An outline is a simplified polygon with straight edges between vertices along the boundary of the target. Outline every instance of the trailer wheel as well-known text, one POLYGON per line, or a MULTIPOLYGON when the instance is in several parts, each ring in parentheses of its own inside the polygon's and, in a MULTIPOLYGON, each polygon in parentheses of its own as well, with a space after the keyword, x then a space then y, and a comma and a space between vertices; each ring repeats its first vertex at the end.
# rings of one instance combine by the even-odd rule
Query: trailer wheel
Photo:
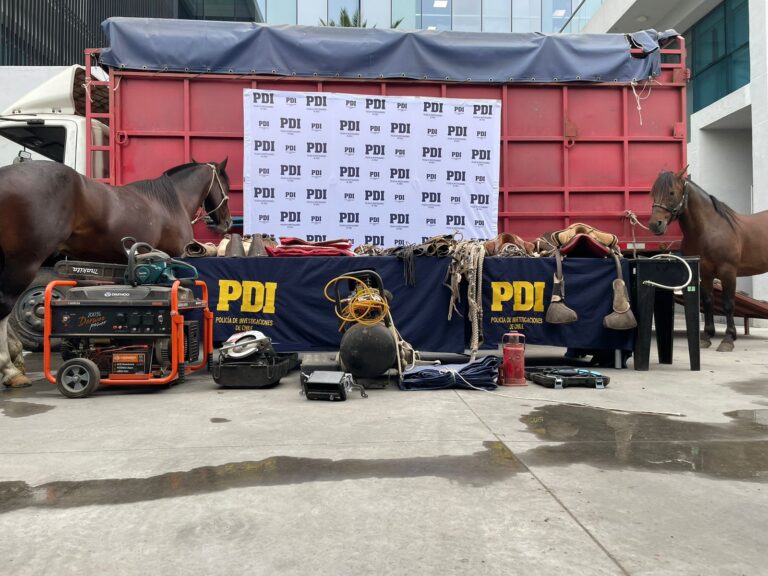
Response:
POLYGON ((57 388, 61 394, 69 398, 84 398, 91 395, 99 386, 100 378, 100 372, 98 366, 91 360, 84 358, 73 358, 63 363, 57 373, 56 378, 57 388))
MULTIPOLYGON (((9 317, 9 323, 13 328, 17 336, 22 343, 25 350, 36 352, 43 350, 44 293, 47 286, 52 280, 61 279, 52 269, 41 269, 31 284, 21 295, 17 301, 9 317)), ((60 287, 52 292, 52 300, 58 300, 67 292, 67 287, 60 287)), ((52 348, 56 348, 60 342, 52 341, 52 348)))

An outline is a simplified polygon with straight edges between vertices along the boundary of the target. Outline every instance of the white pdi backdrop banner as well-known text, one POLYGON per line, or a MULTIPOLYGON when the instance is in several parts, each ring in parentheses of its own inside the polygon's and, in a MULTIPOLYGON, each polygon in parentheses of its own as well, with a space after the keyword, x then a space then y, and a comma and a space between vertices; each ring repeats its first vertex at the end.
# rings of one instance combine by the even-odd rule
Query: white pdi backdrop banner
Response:
POLYGON ((394 246, 423 242, 427 237, 459 231, 465 239, 493 238, 496 234, 498 210, 501 101, 405 97, 360 96, 347 94, 244 90, 244 232, 302 237, 314 241, 348 237, 356 245, 394 246))

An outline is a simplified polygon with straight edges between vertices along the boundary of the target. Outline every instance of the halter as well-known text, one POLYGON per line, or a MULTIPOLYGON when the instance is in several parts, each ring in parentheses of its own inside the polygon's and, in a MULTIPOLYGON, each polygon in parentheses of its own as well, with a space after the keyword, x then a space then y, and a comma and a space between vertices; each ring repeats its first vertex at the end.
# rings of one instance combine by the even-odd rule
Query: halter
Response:
POLYGON ((670 213, 671 215, 669 222, 673 222, 678 219, 684 206, 686 205, 688 196, 688 182, 684 181, 683 187, 684 191, 680 201, 675 207, 671 209, 664 205, 657 203, 653 203, 652 206, 654 208, 659 208, 664 210, 670 213))
POLYGON ((207 191, 204 197, 201 205, 198 209, 195 218, 190 222, 193 225, 205 217, 216 212, 227 202, 229 198, 222 184, 216 167, 214 164, 209 163, 205 164, 212 169, 212 177, 207 191), (213 210, 206 212, 204 205, 205 200, 211 191, 215 180, 218 184, 223 196, 221 201, 213 210))

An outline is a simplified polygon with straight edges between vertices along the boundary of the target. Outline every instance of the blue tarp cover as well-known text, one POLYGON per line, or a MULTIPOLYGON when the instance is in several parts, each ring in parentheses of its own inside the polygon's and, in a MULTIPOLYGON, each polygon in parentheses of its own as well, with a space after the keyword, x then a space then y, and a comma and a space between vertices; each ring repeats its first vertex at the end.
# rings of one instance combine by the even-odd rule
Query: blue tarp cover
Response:
POLYGON ((274 25, 251 23, 114 17, 106 20, 102 25, 111 45, 102 52, 102 62, 110 67, 139 70, 334 77, 372 79, 397 78, 488 83, 580 81, 605 82, 642 80, 659 74, 660 68, 659 42, 675 34, 672 30, 661 34, 653 30, 631 34, 567 34, 404 31, 393 29, 274 25), (630 56, 630 43, 644 51, 644 58, 630 56))

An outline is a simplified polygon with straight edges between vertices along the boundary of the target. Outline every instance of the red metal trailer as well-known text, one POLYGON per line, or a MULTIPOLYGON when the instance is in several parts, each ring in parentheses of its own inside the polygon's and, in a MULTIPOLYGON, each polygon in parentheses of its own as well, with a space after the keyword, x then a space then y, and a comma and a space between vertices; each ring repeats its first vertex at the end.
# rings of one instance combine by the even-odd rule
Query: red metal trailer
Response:
MULTIPOLYGON (((475 83, 384 79, 380 81, 312 77, 154 72, 110 68, 108 81, 100 82, 89 76, 85 82, 91 87, 109 87, 109 112, 99 114, 87 105, 87 121, 99 120, 110 125, 109 145, 97 147, 91 140, 91 131, 87 131, 87 174, 92 175, 96 158, 102 162, 108 157, 109 172, 103 180, 117 186, 137 179, 152 178, 172 166, 193 160, 219 160, 229 156, 228 170, 232 181, 231 211, 236 218, 242 215, 243 137, 242 90, 253 89, 381 95, 433 96, 447 98, 498 99, 502 101, 501 166, 499 201, 499 231, 512 232, 530 240, 547 231, 565 228, 575 222, 585 222, 620 237, 622 248, 653 252, 671 248, 682 235, 675 224, 665 237, 656 237, 640 227, 633 227, 626 214, 631 211, 644 223, 650 214, 649 188, 661 169, 677 170, 686 165, 686 70, 683 38, 677 38, 674 46, 662 49, 662 73, 657 79, 639 83, 475 83)), ((199 222, 195 236, 206 241, 216 235, 199 222)), ((86 70, 98 60, 99 49, 86 52, 86 70)))

